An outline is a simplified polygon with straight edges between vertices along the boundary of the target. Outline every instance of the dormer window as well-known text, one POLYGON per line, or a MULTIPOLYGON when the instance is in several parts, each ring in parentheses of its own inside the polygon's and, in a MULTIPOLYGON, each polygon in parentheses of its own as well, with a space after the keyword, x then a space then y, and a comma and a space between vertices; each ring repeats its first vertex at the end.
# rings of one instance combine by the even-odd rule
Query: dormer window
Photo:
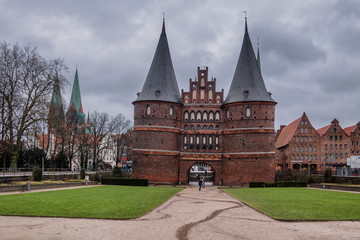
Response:
POLYGON ((250 90, 246 89, 244 91, 244 96, 247 97, 248 97, 249 93, 249 91, 250 90))
POLYGON ((161 95, 160 94, 160 90, 158 89, 156 89, 155 94, 157 96, 161 95))

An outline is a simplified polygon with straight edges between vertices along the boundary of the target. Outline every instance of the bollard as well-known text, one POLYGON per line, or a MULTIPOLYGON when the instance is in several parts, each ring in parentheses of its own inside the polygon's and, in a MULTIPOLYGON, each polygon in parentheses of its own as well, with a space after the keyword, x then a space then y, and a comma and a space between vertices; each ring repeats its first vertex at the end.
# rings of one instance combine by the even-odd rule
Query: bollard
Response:
POLYGON ((88 174, 86 177, 85 175, 85 185, 88 186, 89 178, 88 174))
POLYGON ((26 181, 26 190, 29 191, 31 190, 31 184, 29 180, 27 183, 26 181))

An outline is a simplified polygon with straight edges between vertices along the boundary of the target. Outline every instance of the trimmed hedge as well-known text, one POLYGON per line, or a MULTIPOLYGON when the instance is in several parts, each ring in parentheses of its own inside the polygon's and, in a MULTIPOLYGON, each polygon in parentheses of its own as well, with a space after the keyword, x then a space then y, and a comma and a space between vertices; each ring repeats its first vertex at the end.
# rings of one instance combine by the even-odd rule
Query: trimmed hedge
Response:
POLYGON ((307 187, 307 183, 306 182, 296 181, 280 181, 278 182, 273 183, 257 182, 249 182, 249 188, 255 188, 268 187, 266 188, 273 187, 307 187))
POLYGON ((136 186, 149 186, 148 179, 142 179, 124 178, 105 178, 101 180, 101 184, 108 185, 119 185, 136 186))

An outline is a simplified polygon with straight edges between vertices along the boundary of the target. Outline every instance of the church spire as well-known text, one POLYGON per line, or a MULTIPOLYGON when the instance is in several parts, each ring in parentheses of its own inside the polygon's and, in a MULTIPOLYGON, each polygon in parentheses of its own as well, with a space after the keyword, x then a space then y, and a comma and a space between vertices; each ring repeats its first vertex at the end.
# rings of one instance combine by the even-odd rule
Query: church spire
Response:
POLYGON ((165 29, 165 18, 163 18, 162 30, 151 66, 142 89, 137 98, 134 102, 143 101, 163 101, 179 103, 180 101, 180 96, 175 74, 172 62, 165 29))
POLYGON ((65 118, 62 100, 60 87, 60 83, 58 77, 58 73, 56 73, 53 90, 50 106, 49 115, 49 129, 57 128, 58 127, 64 123, 64 116, 65 118))
POLYGON ((69 115, 71 115, 72 120, 71 120, 74 124, 76 120, 76 123, 84 123, 85 121, 85 115, 83 112, 82 104, 81 99, 80 87, 78 74, 78 70, 76 67, 76 71, 73 85, 71 97, 69 106, 67 114, 69 118, 69 115), (75 121, 74 117, 75 115, 79 117, 81 119, 76 119, 75 121))
POLYGON ((271 97, 271 95, 266 89, 258 64, 251 42, 248 32, 247 23, 247 16, 245 19, 245 32, 243 40, 242 47, 229 92, 224 102, 224 104, 239 102, 249 102, 253 101, 270 102, 275 102, 271 97))
POLYGON ((258 42, 257 55, 257 63, 261 74, 261 64, 260 59, 259 44, 259 40, 258 38, 258 42))

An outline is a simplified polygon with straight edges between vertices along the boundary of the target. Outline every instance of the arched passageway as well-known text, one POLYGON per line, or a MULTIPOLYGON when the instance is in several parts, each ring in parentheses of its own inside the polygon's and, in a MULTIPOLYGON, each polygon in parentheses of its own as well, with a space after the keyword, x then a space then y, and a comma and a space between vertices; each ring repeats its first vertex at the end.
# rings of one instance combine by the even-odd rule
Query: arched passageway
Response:
POLYGON ((202 177, 205 181, 205 185, 208 186, 212 186, 214 182, 214 177, 215 173, 213 168, 210 166, 206 164, 202 163, 197 163, 193 165, 192 165, 190 169, 189 170, 188 177, 189 179, 188 180, 190 185, 198 185, 199 178, 202 177))

